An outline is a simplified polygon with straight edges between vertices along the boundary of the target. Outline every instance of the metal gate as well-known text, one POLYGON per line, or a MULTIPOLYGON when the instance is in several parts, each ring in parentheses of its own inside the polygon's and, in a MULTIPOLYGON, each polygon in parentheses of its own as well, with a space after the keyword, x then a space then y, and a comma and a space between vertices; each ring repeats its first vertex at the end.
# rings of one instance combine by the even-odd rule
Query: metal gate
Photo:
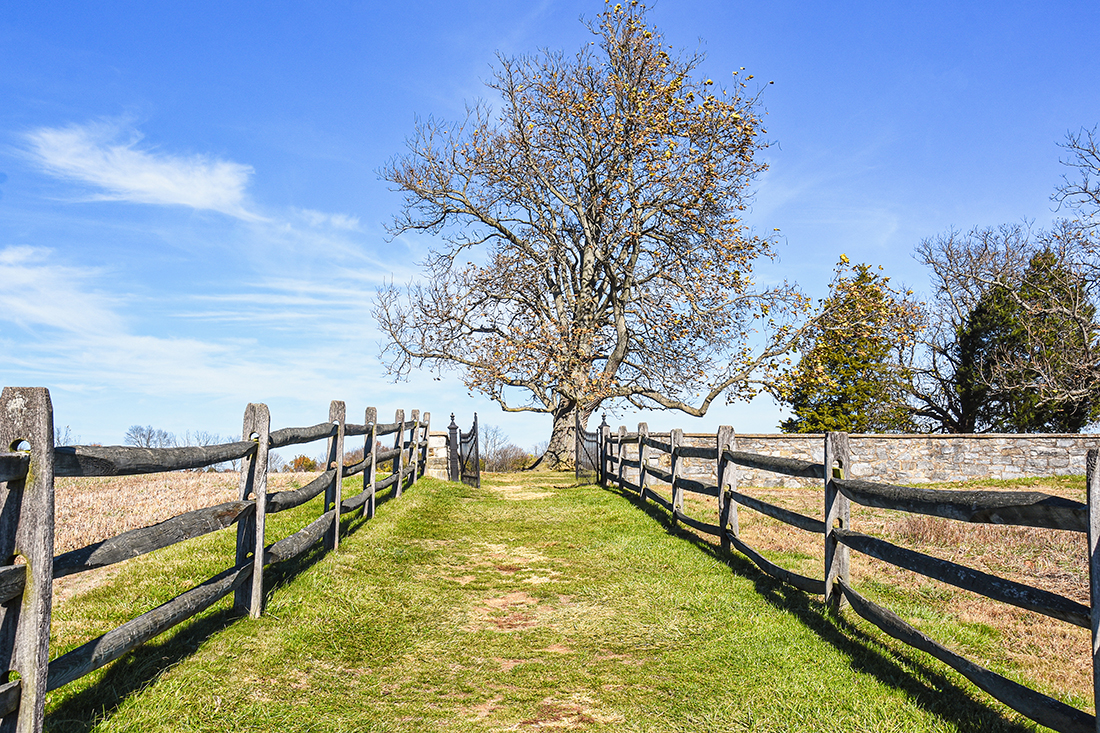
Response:
POLYGON ((600 465, 599 459, 600 453, 600 433, 586 431, 581 423, 580 411, 576 411, 575 416, 575 475, 578 480, 598 481, 599 477, 600 465))
POLYGON ((474 416, 473 425, 469 432, 461 432, 452 412, 449 428, 448 450, 449 456, 449 480, 454 481, 461 481, 471 486, 480 487, 480 460, 478 438, 478 421, 476 412, 474 416))

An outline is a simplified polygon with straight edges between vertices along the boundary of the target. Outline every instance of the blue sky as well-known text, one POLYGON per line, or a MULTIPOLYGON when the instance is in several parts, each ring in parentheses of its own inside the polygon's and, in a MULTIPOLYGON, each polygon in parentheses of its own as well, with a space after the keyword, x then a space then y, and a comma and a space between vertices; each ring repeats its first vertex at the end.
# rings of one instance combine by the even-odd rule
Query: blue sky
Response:
MULTIPOLYGON (((578 18, 600 12, 601 3, 570 1, 447 3, 401 3, 2 3, 0 32, 0 383, 50 387, 57 422, 87 442, 119 443, 130 424, 149 424, 171 431, 236 432, 247 401, 268 402, 276 426, 321 422, 331 398, 345 399, 352 417, 373 404, 386 416, 399 407, 431 410, 436 428, 455 410, 466 423, 474 409, 525 448, 549 436, 547 416, 502 415, 493 403, 469 395, 456 378, 392 384, 378 360, 378 334, 369 312, 378 283, 410 281, 432 240, 410 236, 387 242, 384 226, 401 202, 375 172, 402 148, 416 117, 461 118, 465 103, 482 96, 496 53, 515 56, 544 48, 574 50, 590 39, 578 18)), ((661 0, 649 14, 670 44, 709 55, 700 73, 720 81, 742 65, 762 83, 770 148, 763 153, 771 168, 757 182, 751 222, 762 231, 781 229, 780 259, 760 268, 764 279, 790 279, 820 298, 839 255, 876 264, 920 293, 928 276, 911 256, 915 243, 945 230, 1031 219, 1041 226, 1057 215, 1048 197, 1063 173, 1058 145, 1069 131, 1100 124, 1100 56, 1094 52, 1100 5, 1092 2, 760 3, 661 0)), ((712 429, 721 422, 744 432, 772 431, 781 417, 774 405, 762 401, 715 407, 704 419, 647 414, 651 428, 712 429)), ((625 410, 611 421, 634 424, 640 415, 625 410)))

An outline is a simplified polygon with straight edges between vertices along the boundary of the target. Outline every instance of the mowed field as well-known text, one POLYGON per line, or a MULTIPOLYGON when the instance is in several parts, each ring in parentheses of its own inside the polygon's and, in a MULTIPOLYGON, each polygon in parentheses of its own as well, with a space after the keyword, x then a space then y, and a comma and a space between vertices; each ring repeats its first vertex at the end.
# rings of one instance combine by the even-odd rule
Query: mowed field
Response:
MULTIPOLYGON (((769 579, 740 557, 723 557, 710 541, 670 526, 662 511, 614 491, 578 485, 566 474, 488 474, 481 489, 428 479, 380 506, 375 520, 345 519, 346 536, 336 554, 316 553, 271 570, 267 614, 259 620, 233 618, 225 600, 196 619, 90 676, 50 695, 47 731, 495 731, 543 729, 629 731, 1021 731, 1037 729, 932 659, 886 638, 850 614, 829 616, 818 600, 769 579)), ((1076 666, 1089 664, 1087 635, 1061 638, 1035 613, 1007 620, 949 589, 856 562, 854 584, 976 659, 1083 708, 1089 693, 1076 666), (1028 628, 1043 629, 1034 649, 1019 641, 1028 628)), ((91 574, 57 581, 52 654, 57 655, 162 602, 232 564, 234 531, 220 532, 91 574)), ((236 477, 230 474, 172 474, 144 479, 77 480, 58 489, 59 543, 93 541, 115 532, 112 522, 82 519, 114 512, 118 530, 150 523, 191 508, 236 498, 236 477), (82 525, 105 535, 81 538, 82 525)), ((1084 559, 1073 547, 1037 538, 1039 550, 982 550, 988 568, 1002 557, 1076 595, 1084 559)), ((744 538, 792 569, 820 576, 820 551, 803 539, 743 510, 744 538)), ((949 528, 869 515, 854 522, 878 522, 886 537, 905 532, 917 545, 956 548, 965 543, 949 528)), ((270 518, 268 542, 281 538, 320 513, 317 502, 270 518)), ((814 514, 820 490, 761 490, 758 495, 814 514)), ((312 475, 273 475, 275 490, 307 482, 312 475)), ((707 502, 691 499, 687 510, 710 520, 707 502)), ((994 542, 981 534, 971 546, 990 548, 994 542)))

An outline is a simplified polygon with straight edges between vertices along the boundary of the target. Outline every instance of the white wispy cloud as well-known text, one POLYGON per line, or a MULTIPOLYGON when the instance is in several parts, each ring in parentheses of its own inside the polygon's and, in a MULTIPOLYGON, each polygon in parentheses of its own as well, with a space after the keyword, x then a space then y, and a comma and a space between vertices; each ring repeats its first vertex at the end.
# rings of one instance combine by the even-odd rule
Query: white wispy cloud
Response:
POLYGON ((359 217, 340 213, 330 213, 309 209, 291 209, 310 226, 318 228, 329 228, 348 231, 361 231, 361 225, 359 217))
POLYGON ((253 170, 251 166, 201 155, 181 156, 141 147, 142 135, 137 131, 109 121, 100 121, 81 125, 76 124, 54 128, 39 128, 25 135, 29 155, 47 172, 57 177, 86 184, 99 190, 91 197, 95 200, 113 200, 147 204, 188 206, 195 209, 216 211, 246 221, 260 221, 264 218, 246 208, 246 187, 253 170))
POLYGON ((0 311, 2 319, 30 330, 50 328, 72 333, 97 334, 117 331, 120 327, 120 320, 115 310, 117 298, 95 290, 92 284, 103 275, 96 269, 67 266, 57 261, 51 250, 26 246, 14 246, 0 250, 0 282, 5 283, 0 289, 0 311))
MULTIPOLYGON (((279 407, 279 424, 308 424, 316 401, 339 397, 361 412, 366 403, 387 410, 447 403, 453 390, 438 382, 392 385, 377 358, 379 333, 371 315, 375 287, 391 279, 408 280, 417 274, 410 249, 398 242, 380 249, 373 241, 382 237, 352 214, 267 206, 260 218, 246 195, 252 168, 207 156, 180 157, 142 141, 141 134, 121 124, 103 122, 37 129, 25 136, 23 152, 43 173, 80 186, 84 199, 185 206, 227 214, 248 224, 227 228, 232 247, 217 236, 199 239, 223 242, 215 255, 218 267, 201 269, 196 262, 212 252, 200 251, 163 282, 164 261, 145 273, 146 253, 116 248, 119 259, 96 258, 111 265, 84 266, 64 242, 55 248, 0 245, 0 370, 6 382, 49 385, 65 422, 89 439, 113 441, 132 422, 138 409, 188 427, 234 425, 242 405, 258 399, 279 407), (295 418, 300 407, 310 414, 295 418)), ((171 222, 149 234, 170 241, 189 242, 191 229, 175 236, 171 222)), ((226 231, 226 220, 203 218, 203 233, 226 231)))
MULTIPOLYGON (((103 270, 62 264, 55 250, 14 245, 0 250, 0 334, 0 370, 10 379, 28 373, 34 383, 114 390, 121 394, 238 396, 253 395, 266 399, 322 393, 340 395, 368 383, 381 383, 380 378, 364 377, 358 369, 343 367, 362 363, 365 351, 373 351, 370 327, 354 321, 361 313, 335 311, 330 314, 342 340, 313 335, 327 330, 317 323, 288 324, 293 332, 308 337, 306 347, 288 346, 269 328, 232 337, 200 338, 138 332, 126 312, 133 307, 132 298, 105 295, 97 290, 97 283, 105 279, 103 270), (13 325, 25 331, 27 335, 17 335, 9 328, 13 325)), ((316 295, 344 297, 345 302, 364 304, 354 291, 332 288, 316 295)), ((277 305, 284 312, 317 307, 315 302, 277 305)))

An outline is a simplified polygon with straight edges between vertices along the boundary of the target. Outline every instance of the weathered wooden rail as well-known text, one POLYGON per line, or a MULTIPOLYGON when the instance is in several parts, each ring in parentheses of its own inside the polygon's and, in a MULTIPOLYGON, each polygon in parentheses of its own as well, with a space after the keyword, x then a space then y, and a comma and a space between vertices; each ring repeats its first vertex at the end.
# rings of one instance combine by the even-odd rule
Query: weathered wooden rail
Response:
POLYGON ((375 408, 366 408, 363 424, 347 423, 344 402, 332 401, 327 423, 271 431, 267 405, 250 403, 245 410, 241 441, 215 446, 155 449, 89 446, 55 447, 51 401, 45 388, 4 388, 0 400, 0 563, 0 665, 0 732, 39 733, 42 729, 45 694, 90 673, 234 593, 234 609, 257 618, 263 613, 265 566, 295 558, 323 540, 326 551, 339 549, 341 515, 357 511, 367 518, 374 516, 378 494, 388 488, 395 498, 424 474, 431 415, 413 410, 409 421, 399 409, 393 423, 378 423, 375 408), (236 555, 230 567, 186 592, 63 655, 49 660, 49 636, 53 579, 116 563, 221 529, 237 524, 236 555), (187 512, 151 526, 138 529, 53 557, 54 476, 103 476, 144 474, 203 467, 241 459, 239 500, 187 512), (291 491, 267 493, 268 453, 271 449, 326 439, 328 457, 322 473, 307 485, 291 491), (265 516, 303 504, 324 493, 322 514, 294 534, 267 545, 265 516), (364 436, 364 459, 344 466, 344 440, 352 436, 364 436), (343 478, 363 474, 362 490, 344 499, 343 478), (379 464, 391 463, 390 476, 378 479, 379 464), (393 447, 379 450, 379 439, 392 434, 393 447))
POLYGON ((850 579, 849 552, 853 550, 916 573, 1003 602, 1092 630, 1094 700, 1100 704, 1100 475, 1097 449, 1087 451, 1088 504, 1036 492, 931 490, 849 479, 850 453, 847 433, 828 433, 825 438, 823 464, 737 451, 733 428, 720 426, 711 447, 685 445, 682 430, 652 436, 643 422, 633 434, 623 426, 613 433, 605 423, 597 434, 579 430, 578 440, 598 442, 600 483, 613 484, 661 506, 671 514, 674 521, 719 538, 724 550, 736 549, 767 574, 811 594, 824 595, 827 607, 835 611, 845 605, 892 637, 935 656, 1002 703, 1042 725, 1068 733, 1100 732, 1097 717, 983 668, 917 630, 895 614, 855 592, 850 579), (904 548, 884 540, 850 530, 851 503, 968 522, 1048 528, 1088 534, 1091 603, 1087 606, 1066 597, 904 548), (824 578, 810 578, 779 566, 741 539, 737 515, 740 507, 755 510, 800 530, 822 535, 824 578), (822 480, 825 522, 757 499, 738 491, 737 467, 822 480), (716 525, 701 521, 684 514, 684 491, 718 497, 716 525), (716 485, 687 478, 683 471, 685 458, 715 461, 716 485), (665 471, 652 463, 661 453, 670 456, 670 471, 665 471))

